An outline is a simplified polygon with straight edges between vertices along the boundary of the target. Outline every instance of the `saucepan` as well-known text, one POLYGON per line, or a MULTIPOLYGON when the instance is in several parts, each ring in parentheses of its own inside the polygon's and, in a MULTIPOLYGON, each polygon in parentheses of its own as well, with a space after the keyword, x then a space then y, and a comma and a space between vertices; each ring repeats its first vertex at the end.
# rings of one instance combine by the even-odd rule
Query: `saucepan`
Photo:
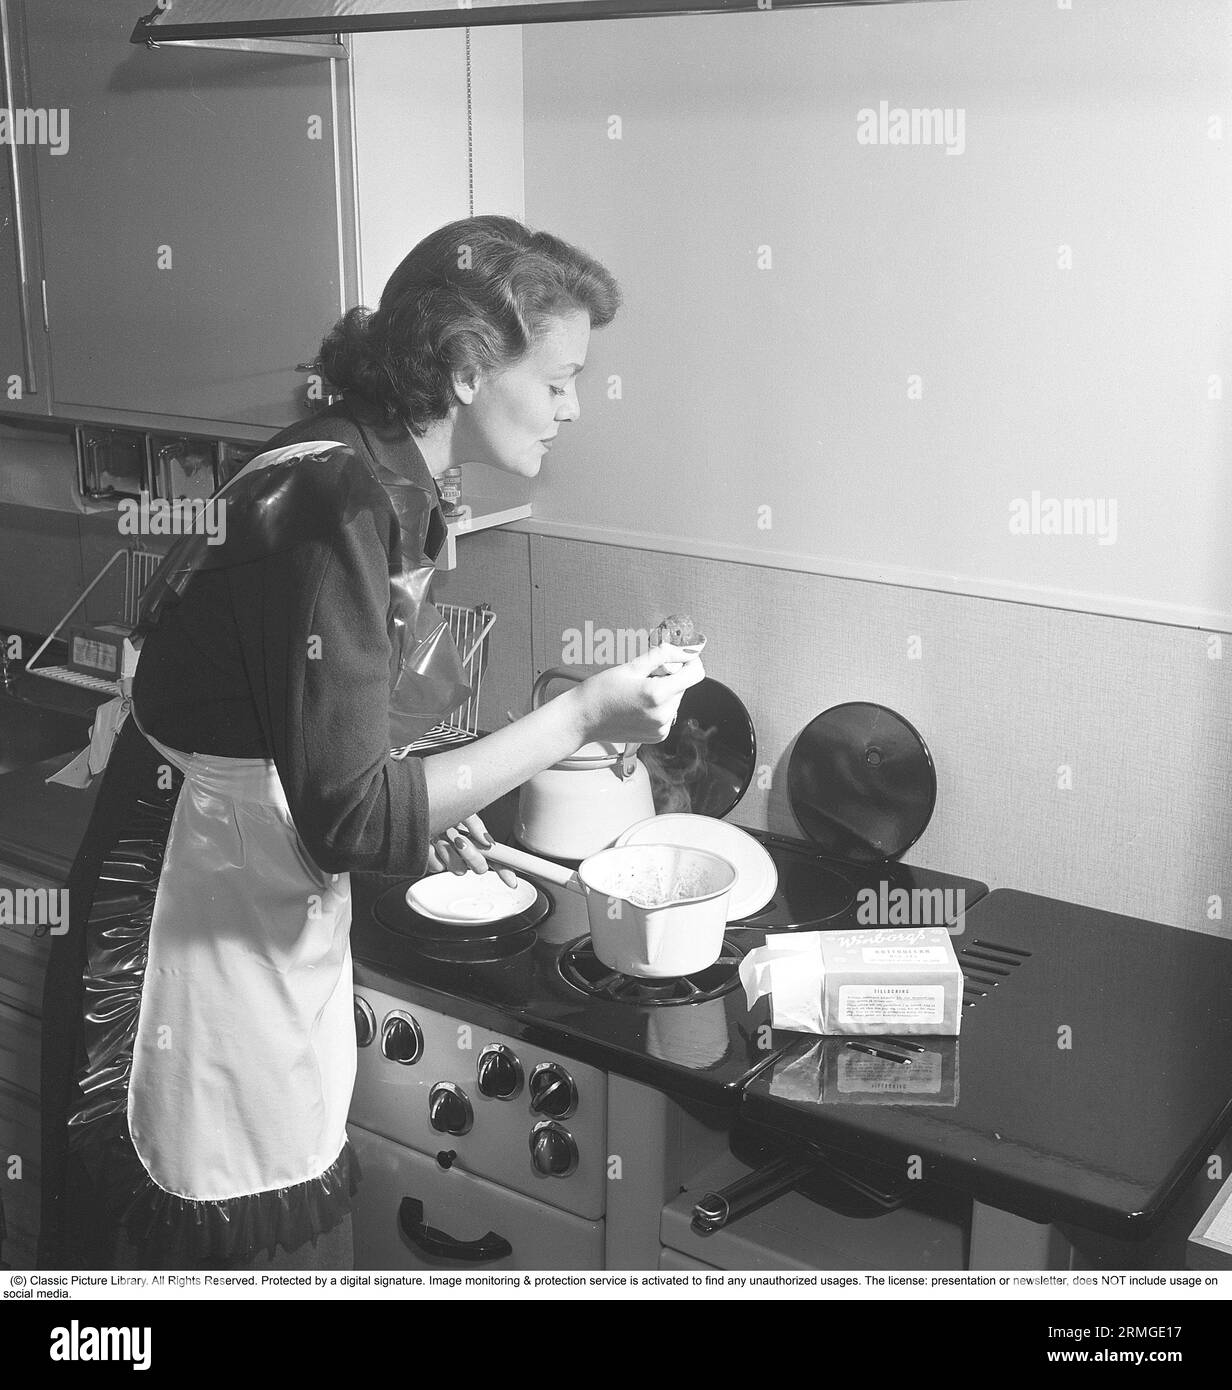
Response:
POLYGON ((626 975, 648 978, 680 977, 710 967, 721 956, 729 895, 738 875, 730 862, 708 851, 667 844, 632 845, 605 849, 584 859, 575 870, 499 843, 480 849, 490 861, 528 873, 585 897, 594 953, 603 964, 626 975))

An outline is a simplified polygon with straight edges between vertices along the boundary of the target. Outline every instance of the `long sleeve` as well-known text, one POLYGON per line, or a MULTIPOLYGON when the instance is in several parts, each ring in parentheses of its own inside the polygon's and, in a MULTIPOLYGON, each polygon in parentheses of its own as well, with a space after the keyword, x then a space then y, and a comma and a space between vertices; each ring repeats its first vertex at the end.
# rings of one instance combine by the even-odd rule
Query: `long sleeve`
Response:
POLYGON ((267 559, 226 570, 248 682, 268 755, 276 763, 303 846, 320 868, 333 873, 356 869, 416 876, 424 871, 429 846, 427 792, 420 759, 390 760, 389 707, 390 646, 386 628, 391 553, 396 554, 397 522, 380 487, 364 472, 370 498, 326 536, 267 559))

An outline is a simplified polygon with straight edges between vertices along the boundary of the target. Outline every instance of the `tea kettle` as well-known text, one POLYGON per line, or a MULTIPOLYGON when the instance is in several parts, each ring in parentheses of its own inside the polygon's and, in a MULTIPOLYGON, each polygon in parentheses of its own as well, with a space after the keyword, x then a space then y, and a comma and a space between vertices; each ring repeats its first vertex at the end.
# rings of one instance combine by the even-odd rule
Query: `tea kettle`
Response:
MULTIPOLYGON (((575 753, 529 779, 520 789, 515 832, 517 840, 528 850, 552 858, 580 861, 608 846, 630 826, 655 814, 650 777, 641 759, 627 755, 624 745, 593 741, 580 747, 575 753)), ((531 708, 539 708, 548 685, 558 679, 582 682, 586 676, 570 668, 558 667, 542 672, 532 687, 531 708)))

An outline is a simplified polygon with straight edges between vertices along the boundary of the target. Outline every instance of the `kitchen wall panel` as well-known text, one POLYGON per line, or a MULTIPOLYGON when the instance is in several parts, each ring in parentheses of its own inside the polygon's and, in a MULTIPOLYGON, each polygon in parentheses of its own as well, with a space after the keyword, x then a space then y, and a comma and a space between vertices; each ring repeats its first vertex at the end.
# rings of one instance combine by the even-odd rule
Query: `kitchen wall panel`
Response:
POLYGON ((1232 629, 1232 492, 1227 483, 1232 372, 1229 85, 1232 81, 1232 9, 1222 0, 1089 0, 1070 6, 973 0, 962 4, 892 5, 525 28, 527 217, 599 254, 625 286, 626 310, 594 341, 583 385, 584 418, 553 454, 534 502, 546 533, 1202 626, 1232 629), (898 109, 963 113, 961 146, 859 143, 858 113, 898 109), (1045 532, 1031 496, 1117 504, 1115 539, 1045 532), (1023 502, 1030 534, 1010 534, 1010 504, 1023 502))
POLYGON ((913 722, 929 744, 938 768, 938 803, 931 825, 907 858, 922 865, 1191 929, 1228 934, 1223 917, 1208 917, 1210 898, 1232 904, 1232 718, 1232 643, 1182 628, 556 538, 501 533, 464 540, 448 589, 472 601, 491 596, 501 614, 484 709, 517 709, 532 676, 522 649, 534 600, 533 670, 560 663, 567 629, 647 627, 669 612, 691 611, 707 635, 706 670, 742 696, 757 726, 762 773, 731 816, 738 823, 798 835, 786 801, 786 769, 794 739, 815 713, 849 699, 885 703, 913 722), (529 539, 531 574, 519 545, 529 539))

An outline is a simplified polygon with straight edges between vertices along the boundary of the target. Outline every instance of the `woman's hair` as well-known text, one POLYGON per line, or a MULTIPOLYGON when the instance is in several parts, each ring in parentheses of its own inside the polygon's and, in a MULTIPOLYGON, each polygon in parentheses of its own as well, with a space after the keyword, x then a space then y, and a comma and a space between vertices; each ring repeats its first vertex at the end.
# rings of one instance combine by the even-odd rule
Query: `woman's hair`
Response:
POLYGON ((320 371, 335 390, 358 398, 385 423, 401 422, 420 436, 431 421, 445 417, 455 402, 452 375, 474 368, 499 370, 522 358, 554 318, 580 310, 588 313, 592 327, 604 327, 614 318, 622 297, 612 275, 592 257, 547 232, 532 232, 511 217, 479 216, 452 222, 426 237, 408 254, 390 277, 375 312, 361 307, 350 309, 321 344, 320 371))

